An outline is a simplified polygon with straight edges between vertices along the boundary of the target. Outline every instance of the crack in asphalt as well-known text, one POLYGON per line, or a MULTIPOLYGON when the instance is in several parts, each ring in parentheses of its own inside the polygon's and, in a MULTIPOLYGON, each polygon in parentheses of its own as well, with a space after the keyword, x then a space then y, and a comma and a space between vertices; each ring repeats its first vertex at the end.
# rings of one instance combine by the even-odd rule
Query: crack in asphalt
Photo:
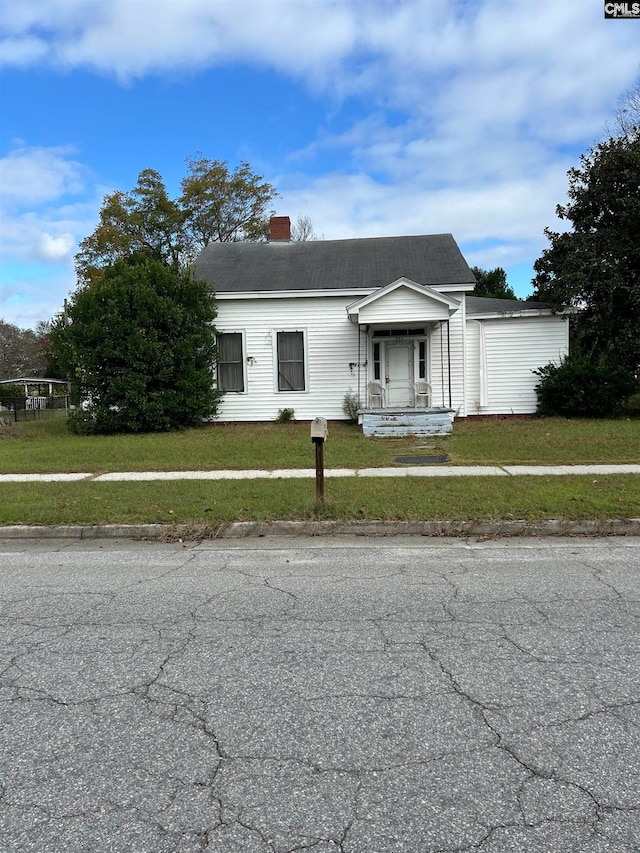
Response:
MULTIPOLYGON (((128 770, 141 773, 141 782, 119 796, 114 789, 97 804, 65 808, 65 801, 44 804, 18 785, 14 769, 0 760, 0 835, 10 827, 12 850, 34 851, 41 822, 60 825, 112 817, 118 832, 129 816, 148 828, 149 838, 159 838, 157 850, 223 851, 227 835, 242 844, 235 832, 247 833, 267 853, 291 853, 308 850, 362 853, 381 819, 370 803, 391 781, 412 772, 430 778, 446 765, 499 751, 516 770, 511 793, 513 814, 501 814, 497 802, 486 816, 471 802, 464 804, 460 842, 446 844, 434 837, 419 850, 434 853, 503 849, 510 832, 543 831, 550 827, 581 828, 574 840, 576 852, 595 839, 609 843, 607 817, 638 818, 640 807, 617 802, 613 792, 598 794, 581 767, 573 768, 558 748, 551 761, 539 757, 499 723, 505 710, 517 711, 523 698, 479 698, 457 668, 452 641, 471 644, 479 634, 502 644, 492 658, 513 666, 522 661, 549 668, 555 678, 571 686, 569 666, 577 666, 589 651, 589 632, 582 621, 568 627, 551 618, 544 602, 524 592, 491 598, 493 606, 527 605, 531 613, 500 619, 474 610, 474 600, 465 593, 470 569, 458 561, 447 570, 426 567, 422 583, 405 566, 386 573, 331 576, 347 596, 350 581, 404 579, 400 589, 428 589, 442 616, 407 618, 408 603, 380 602, 367 611, 325 617, 307 612, 309 588, 286 589, 288 579, 301 580, 302 570, 284 567, 282 573, 243 570, 223 559, 216 562, 215 572, 240 575, 242 582, 212 593, 205 588, 185 595, 184 607, 173 607, 164 622, 137 612, 134 621, 113 618, 121 602, 144 602, 145 590, 156 591, 169 576, 185 575, 203 559, 195 549, 179 564, 100 593, 22 595, 3 606, 9 653, 0 668, 1 708, 17 707, 12 721, 47 718, 35 710, 40 703, 64 712, 80 713, 78 727, 92 718, 98 737, 117 701, 127 699, 143 733, 157 719, 171 726, 163 736, 177 742, 178 753, 164 771, 154 764, 155 748, 147 763, 131 757, 128 770), (228 655, 235 645, 223 642, 229 628, 252 623, 256 642, 293 636, 287 655, 308 629, 334 637, 332 649, 346 651, 356 666, 370 658, 365 687, 314 690, 298 690, 297 699, 312 723, 317 703, 370 702, 389 726, 400 726, 405 716, 424 715, 435 697, 457 696, 488 736, 475 744, 469 731, 444 745, 435 739, 424 755, 407 754, 406 760, 369 754, 364 765, 342 748, 322 761, 320 744, 314 757, 301 732, 265 731, 266 742, 281 750, 244 749, 228 716, 229 700, 202 683, 182 679, 188 667, 215 635, 219 644, 221 672, 229 679, 228 655), (271 796, 298 808, 297 792, 340 804, 344 813, 331 830, 325 813, 307 823, 297 816, 288 828, 276 825, 266 806, 271 796), (79 659, 76 674, 92 694, 78 699, 56 686, 55 677, 44 687, 47 663, 56 672, 71 650, 79 659), (522 627, 582 637, 569 654, 542 653, 518 634, 522 627), (259 611, 248 615, 231 603, 230 595, 250 600, 252 592, 265 589, 282 598, 283 608, 273 617, 259 611), (551 799, 566 797, 579 804, 565 814, 546 815, 536 785, 552 785, 551 799), (130 673, 121 688, 104 691, 112 676, 97 666, 106 652, 130 673), (109 644, 80 654, 82 633, 110 627, 109 644), (203 798, 193 826, 185 826, 182 814, 192 795, 203 798), (112 646, 119 633, 138 628, 118 652, 112 646), (355 631, 367 640, 361 648, 348 641, 355 631), (434 673, 415 660, 417 650, 433 665, 434 673), (145 802, 146 790, 157 786, 155 805, 145 802), (31 608, 31 616, 16 616, 18 607, 31 608), (34 617, 42 606, 52 615, 34 617), (180 768, 180 751, 190 759, 180 768), (382 669, 373 681, 376 661, 382 669), (283 778, 291 787, 280 791, 283 778)), ((601 706, 542 722, 530 720, 518 731, 537 738, 586 722, 617 720, 634 738, 639 724, 630 714, 640 707, 640 696, 606 701, 593 691, 601 706)), ((274 698, 251 679, 253 670, 238 656, 239 678, 246 692, 238 712, 259 715, 268 697, 276 715, 288 702, 273 682, 274 698)), ((624 594, 597 563, 582 561, 584 570, 608 596, 580 595, 580 602, 611 602, 630 624, 637 618, 624 594)), ((64 750, 47 754, 42 778, 60 778, 73 735, 60 734, 64 750)), ((630 664, 601 664, 629 680, 634 671, 630 664)), ((416 851, 399 835, 384 851, 416 851)), ((0 744, 13 743, 10 725, 3 730, 0 719, 0 744)), ((605 634, 610 626, 587 626, 595 634, 605 634)), ((339 730, 325 732, 342 747, 339 730)), ((43 742, 36 729, 28 729, 32 741, 43 742)), ((553 606, 574 600, 557 594, 553 606)), ((455 706, 444 704, 444 712, 455 716, 455 706)), ((272 665, 265 648, 262 665, 272 665)))
MULTIPOLYGON (((423 644, 424 649, 430 658, 441 670, 448 680, 454 692, 465 700, 478 712, 484 723, 495 737, 495 746, 507 754, 532 777, 552 782, 574 788, 584 794, 591 800, 594 810, 593 820, 589 823, 594 839, 598 834, 598 828, 605 814, 624 810, 617 806, 603 805, 588 787, 572 780, 560 777, 556 772, 537 767, 524 759, 517 749, 506 741, 505 737, 487 717, 488 712, 499 710, 501 706, 479 701, 463 689, 453 674, 442 662, 430 648, 423 644)), ((525 820, 521 823, 495 826, 489 828, 486 836, 480 843, 457 849, 481 849, 498 829, 524 826, 529 827, 555 821, 548 819, 535 824, 525 820)), ((629 703, 623 703, 576 717, 569 718, 558 723, 549 723, 548 727, 559 726, 582 721, 591 717, 598 713, 607 713, 614 708, 633 706, 640 704, 640 700, 629 703)), ((640 806, 635 811, 640 810, 640 806)))

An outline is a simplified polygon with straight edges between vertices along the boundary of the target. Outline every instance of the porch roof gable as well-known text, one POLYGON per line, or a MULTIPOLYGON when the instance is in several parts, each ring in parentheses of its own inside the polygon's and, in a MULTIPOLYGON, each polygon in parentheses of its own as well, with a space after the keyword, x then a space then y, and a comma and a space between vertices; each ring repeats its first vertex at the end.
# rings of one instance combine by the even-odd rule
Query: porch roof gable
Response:
POLYGON ((377 309, 394 306, 391 314, 383 310, 384 315, 397 322, 410 322, 446 319, 455 311, 461 307, 461 302, 427 285, 420 284, 405 277, 402 277, 377 289, 349 305, 346 310, 350 320, 355 323, 366 322, 376 322, 377 309))

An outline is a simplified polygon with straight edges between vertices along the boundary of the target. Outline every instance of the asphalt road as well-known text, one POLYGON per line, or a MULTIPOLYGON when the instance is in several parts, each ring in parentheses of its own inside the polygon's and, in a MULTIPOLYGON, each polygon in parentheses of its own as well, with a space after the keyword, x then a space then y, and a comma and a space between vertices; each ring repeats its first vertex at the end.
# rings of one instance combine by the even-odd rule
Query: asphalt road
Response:
POLYGON ((117 542, 0 542, 0 851, 116 851, 125 853, 291 853, 393 853, 437 851, 622 853, 640 850, 640 539, 455 542, 421 539, 318 540, 259 540, 169 545, 117 542))

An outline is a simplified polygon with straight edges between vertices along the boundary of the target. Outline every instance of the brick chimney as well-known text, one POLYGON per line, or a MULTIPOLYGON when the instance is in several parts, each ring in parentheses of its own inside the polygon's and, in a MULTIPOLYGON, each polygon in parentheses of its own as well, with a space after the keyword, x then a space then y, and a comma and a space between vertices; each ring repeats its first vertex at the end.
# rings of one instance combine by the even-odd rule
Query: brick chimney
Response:
POLYGON ((270 241, 291 242, 291 224, 289 216, 272 216, 270 219, 270 241))

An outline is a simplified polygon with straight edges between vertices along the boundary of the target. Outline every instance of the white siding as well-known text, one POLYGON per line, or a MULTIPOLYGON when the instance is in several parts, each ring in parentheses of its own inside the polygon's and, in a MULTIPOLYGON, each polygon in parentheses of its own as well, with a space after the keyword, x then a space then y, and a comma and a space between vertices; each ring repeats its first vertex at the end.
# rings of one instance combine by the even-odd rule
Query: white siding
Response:
MULTIPOLYGON (((370 349, 364 332, 360 333, 361 347, 358 351, 359 328, 348 319, 346 307, 353 302, 353 296, 324 296, 219 300, 216 326, 219 331, 243 332, 245 347, 245 393, 225 393, 219 406, 218 419, 234 421, 269 421, 275 419, 280 408, 293 408, 297 419, 306 420, 321 416, 331 419, 343 419, 342 402, 349 388, 366 404, 366 380, 373 377, 370 349), (280 330, 299 330, 305 333, 306 387, 303 392, 278 392, 276 373, 276 332, 280 330), (362 364, 358 388, 358 360, 362 364)), ((457 415, 531 413, 536 407, 535 386, 539 379, 532 371, 551 361, 558 362, 567 351, 567 328, 565 319, 559 316, 515 317, 467 321, 465 330, 463 309, 450 314, 449 327, 451 378, 451 405, 457 415)), ((385 308, 379 323, 408 326, 426 324, 429 338, 429 379, 432 385, 432 405, 449 407, 449 372, 447 352, 447 324, 425 320, 425 307, 440 309, 438 304, 406 288, 400 288, 375 304, 385 308), (418 307, 410 308, 413 295, 418 299, 418 307), (403 313, 393 314, 392 307, 401 308, 403 313)))
POLYGON ((402 324, 410 326, 426 321, 445 319, 449 316, 447 306, 409 288, 401 286, 360 309, 358 321, 362 324, 378 324, 395 325, 402 324))
POLYGON ((482 371, 485 366, 484 355, 481 351, 481 323, 474 320, 468 320, 466 331, 467 361, 467 383, 466 387, 467 407, 467 415, 474 415, 483 413, 486 406, 481 390, 482 371))
POLYGON ((526 318, 509 317, 476 321, 471 319, 467 325, 467 402, 468 414, 526 414, 535 412, 537 404, 535 387, 541 379, 533 371, 550 362, 558 363, 567 351, 567 320, 563 317, 555 315, 526 318))
MULTIPOLYGON (((215 322, 218 331, 244 331, 246 393, 227 393, 222 397, 217 416, 218 420, 241 421, 270 421, 275 419, 279 410, 285 408, 294 409, 296 419, 305 420, 320 416, 332 419, 344 419, 343 398, 349 387, 357 394, 358 328, 347 317, 346 306, 354 301, 352 296, 326 297, 223 300, 218 300, 218 316, 215 322), (305 332, 306 354, 306 390, 299 392, 278 392, 276 377, 276 333, 280 330, 299 330, 305 332)), ((363 333, 361 360, 366 360, 366 341, 363 333)))

